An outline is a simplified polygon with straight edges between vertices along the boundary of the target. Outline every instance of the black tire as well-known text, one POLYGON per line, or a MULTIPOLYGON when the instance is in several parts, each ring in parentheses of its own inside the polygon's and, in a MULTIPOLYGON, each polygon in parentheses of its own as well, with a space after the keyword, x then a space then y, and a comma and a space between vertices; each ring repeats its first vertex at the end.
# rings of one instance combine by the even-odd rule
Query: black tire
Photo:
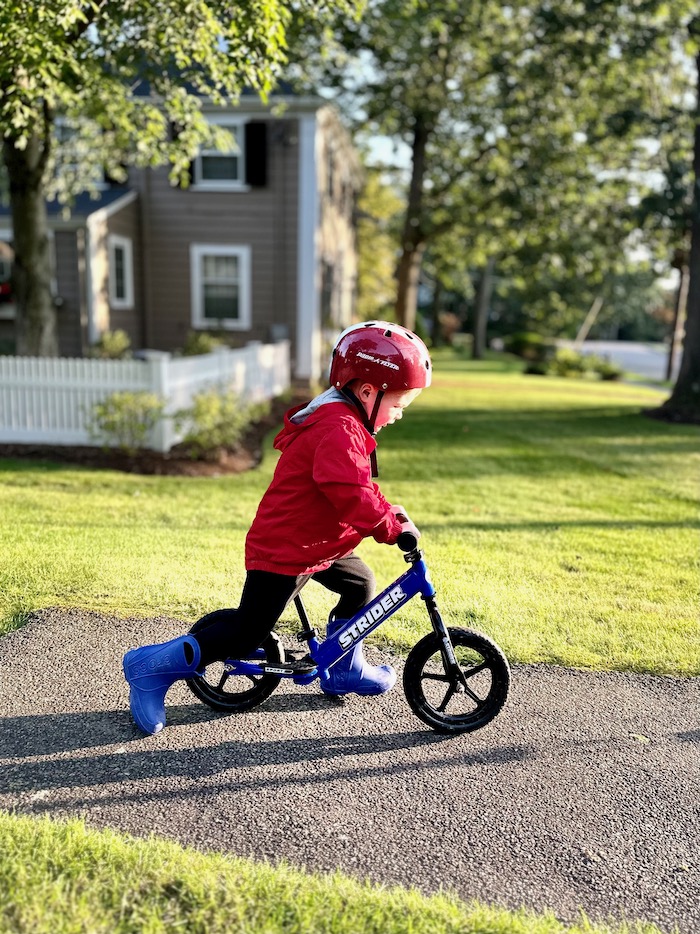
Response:
POLYGON ((403 675, 403 687, 408 703, 415 714, 436 732, 450 734, 470 732, 485 726, 500 712, 506 700, 510 684, 510 669, 506 658, 498 646, 487 635, 460 628, 448 628, 458 662, 467 679, 469 690, 462 693, 455 692, 447 677, 439 637, 433 632, 419 641, 409 653, 403 675))
MULTIPOLYGON (((281 678, 277 675, 267 674, 254 676, 250 675, 227 676, 226 662, 214 662, 206 668, 204 672, 188 679, 186 683, 197 698, 215 710, 232 713, 248 711, 262 704, 272 693, 280 683, 281 678)), ((259 660, 275 664, 285 661, 285 652, 278 636, 273 632, 265 640, 255 656, 259 660)), ((189 631, 194 634, 197 630, 197 624, 189 631)))

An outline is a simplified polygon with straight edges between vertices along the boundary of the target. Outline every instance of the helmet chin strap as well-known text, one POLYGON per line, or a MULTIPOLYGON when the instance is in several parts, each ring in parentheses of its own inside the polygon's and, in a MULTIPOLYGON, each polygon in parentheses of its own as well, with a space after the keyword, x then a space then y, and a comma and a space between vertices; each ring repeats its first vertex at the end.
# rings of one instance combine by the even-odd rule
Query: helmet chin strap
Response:
MULTIPOLYGON (((341 391, 349 400, 353 402, 362 418, 364 426, 374 438, 376 435, 375 425, 381 403, 385 393, 385 390, 378 390, 374 402, 371 414, 369 417, 362 403, 351 389, 344 387, 341 391)), ((376 454, 376 450, 373 450, 370 455, 370 462, 372 473, 372 477, 375 478, 379 476, 376 454)))

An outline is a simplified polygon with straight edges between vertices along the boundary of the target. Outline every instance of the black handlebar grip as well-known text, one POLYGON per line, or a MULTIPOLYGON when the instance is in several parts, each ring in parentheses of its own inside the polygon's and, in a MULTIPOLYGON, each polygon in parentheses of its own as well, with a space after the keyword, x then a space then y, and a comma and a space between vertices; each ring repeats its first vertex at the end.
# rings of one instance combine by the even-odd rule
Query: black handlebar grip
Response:
POLYGON ((418 540, 416 536, 410 532, 406 531, 400 533, 396 543, 401 551, 407 553, 417 549, 418 540))

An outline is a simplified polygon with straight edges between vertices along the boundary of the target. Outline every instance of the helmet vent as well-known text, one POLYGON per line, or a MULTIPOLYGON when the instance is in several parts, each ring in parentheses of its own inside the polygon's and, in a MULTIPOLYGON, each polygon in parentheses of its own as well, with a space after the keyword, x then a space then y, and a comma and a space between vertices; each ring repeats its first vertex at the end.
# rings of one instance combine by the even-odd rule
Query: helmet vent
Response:
POLYGON ((388 329, 384 332, 384 336, 387 337, 391 337, 392 335, 392 333, 390 329, 388 329))

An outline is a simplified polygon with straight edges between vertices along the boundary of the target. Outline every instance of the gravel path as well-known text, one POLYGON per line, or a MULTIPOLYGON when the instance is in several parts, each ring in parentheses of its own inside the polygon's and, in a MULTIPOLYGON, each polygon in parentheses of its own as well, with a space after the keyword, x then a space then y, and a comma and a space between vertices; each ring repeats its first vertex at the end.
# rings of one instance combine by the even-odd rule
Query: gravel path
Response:
POLYGON ((510 702, 496 721, 478 733, 454 738, 438 737, 412 715, 399 688, 382 698, 329 700, 317 689, 284 684, 261 709, 239 717, 222 717, 197 702, 182 684, 168 694, 169 727, 161 734, 144 739, 132 724, 120 664, 127 647, 180 635, 183 625, 171 619, 123 620, 80 611, 45 610, 22 629, 0 639, 0 807, 30 814, 82 815, 90 825, 114 827, 136 835, 158 834, 201 848, 271 859, 284 858, 315 871, 339 868, 356 877, 415 886, 428 893, 442 887, 501 906, 552 910, 561 919, 574 920, 580 906, 592 919, 643 919, 688 934, 700 932, 700 680, 579 672, 547 667, 516 667, 510 702))

